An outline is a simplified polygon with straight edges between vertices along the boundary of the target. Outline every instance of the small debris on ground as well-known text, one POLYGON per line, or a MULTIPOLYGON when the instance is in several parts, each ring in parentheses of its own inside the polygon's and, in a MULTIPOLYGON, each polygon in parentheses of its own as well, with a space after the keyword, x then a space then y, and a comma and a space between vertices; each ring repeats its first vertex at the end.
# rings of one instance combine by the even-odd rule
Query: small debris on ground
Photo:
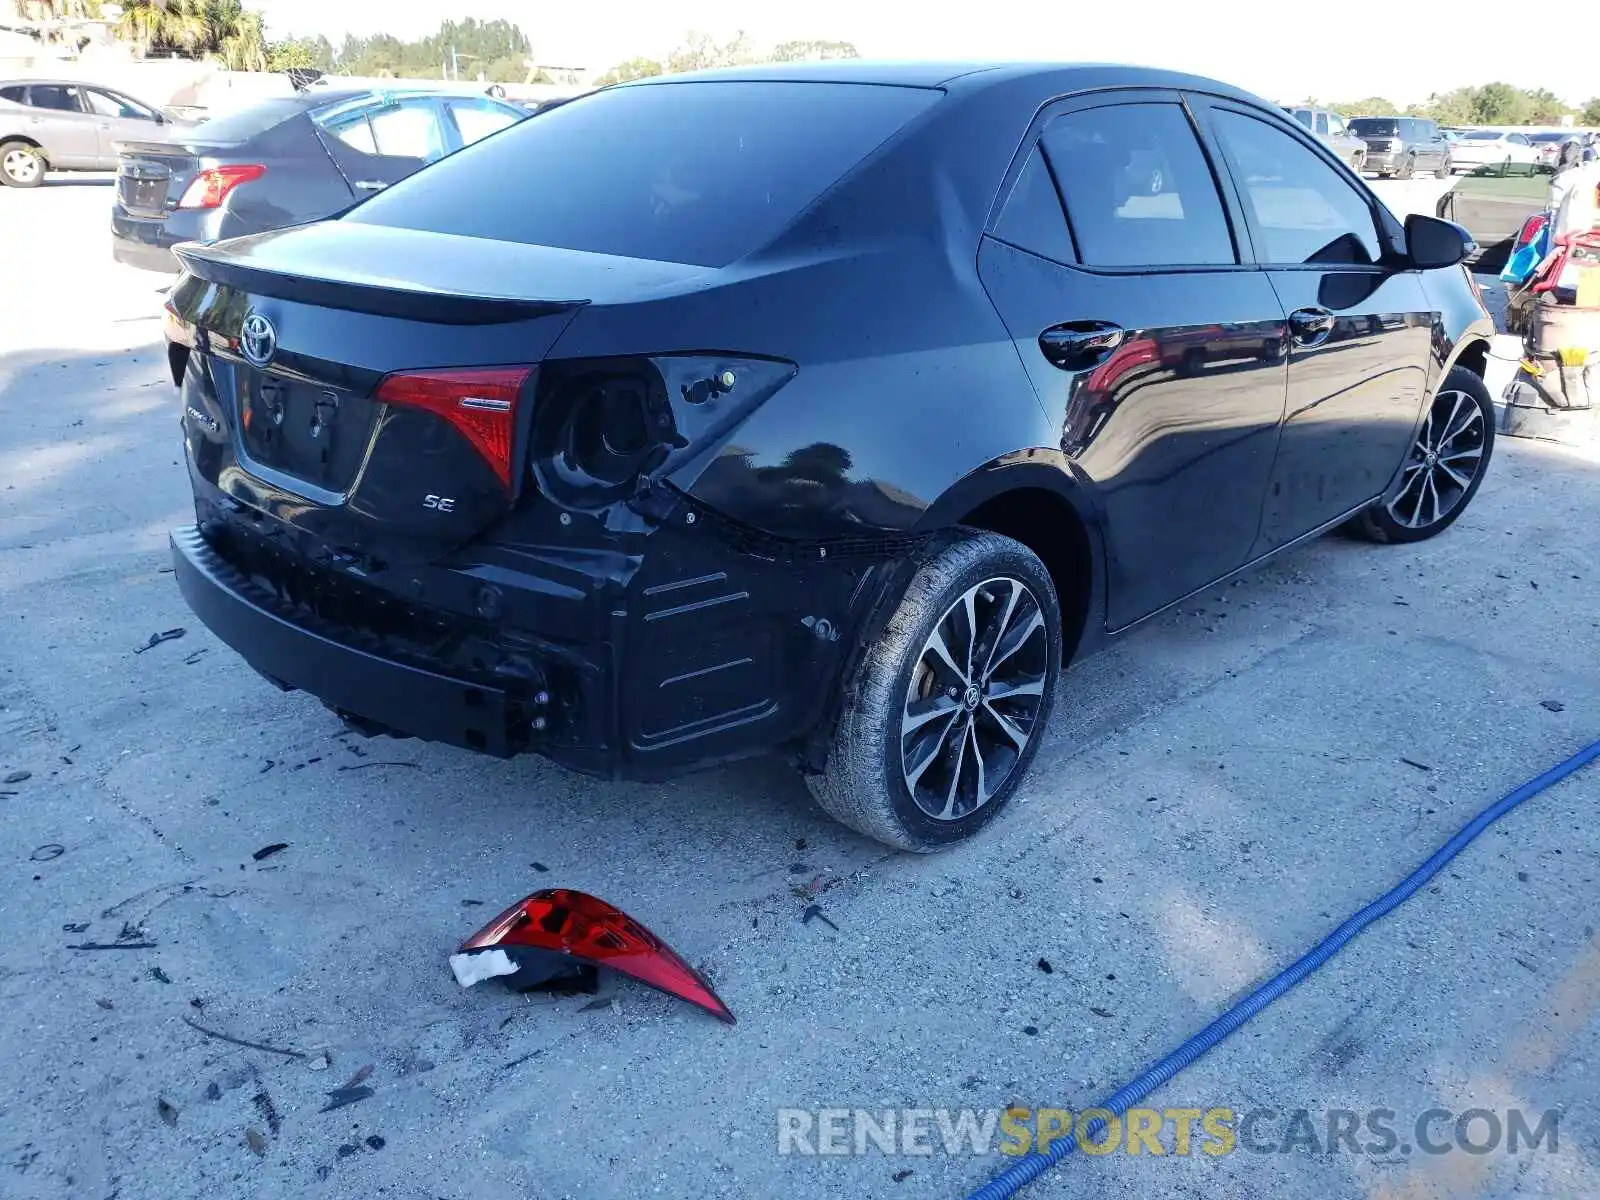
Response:
POLYGON ((221 1089, 219 1084, 214 1080, 207 1084, 205 1092, 206 1099, 210 1101, 215 1101, 221 1098, 221 1089))
POLYGON ((385 1139, 378 1135, 373 1134, 368 1136, 365 1140, 366 1145, 371 1149, 375 1151, 383 1149, 386 1144, 385 1139))
POLYGON ((1038 1036, 1039 1030, 1037 1026, 1030 1024, 1024 1026, 1022 1030, 1026 1036, 1038 1036))
POLYGON ((149 968, 148 973, 151 978, 160 983, 165 984, 169 984, 173 981, 161 967, 159 965, 149 968))
POLYGON ((370 1097, 375 1094, 374 1089, 365 1086, 352 1088, 339 1088, 327 1093, 329 1100, 319 1111, 328 1112, 356 1103, 370 1097))
POLYGON ((836 932, 839 932, 839 927, 824 914, 820 905, 814 903, 806 906, 802 913, 801 920, 803 925, 808 924, 813 920, 819 920, 827 925, 836 932))
POLYGON ((914 1173, 913 1169, 908 1168, 895 1171, 891 1177, 892 1181, 896 1183, 901 1183, 912 1176, 914 1173))
POLYGON ((308 1063, 309 1070, 317 1071, 328 1070, 331 1066, 331 1057, 327 1049, 314 1052, 308 1063))
POLYGON ((179 639, 186 635, 187 630, 183 626, 151 634, 146 643, 134 650, 134 654, 141 654, 165 642, 179 639))
POLYGON ((1404 764, 1425 772, 1431 771, 1431 767, 1427 764, 1402 756, 1399 761, 1404 764))
POLYGON ((794 846, 796 850, 802 851, 808 848, 807 838, 801 837, 796 839, 795 838, 794 846))
POLYGON ((252 853, 253 860, 260 861, 279 853, 289 847, 288 843, 279 842, 266 845, 252 853))
POLYGON ((62 844, 48 843, 36 847, 30 856, 31 861, 41 862, 48 861, 61 857, 65 852, 65 848, 62 844))
POLYGON ((110 1010, 114 1009, 114 1004, 110 999, 102 998, 96 999, 96 1005, 103 1010, 110 1010))
POLYGON ((249 1149, 259 1157, 264 1157, 267 1147, 267 1140, 258 1129, 252 1126, 245 1131, 245 1141, 249 1149))
POLYGON ((537 872, 542 873, 547 873, 550 868, 541 862, 535 861, 530 863, 530 867, 537 872))
POLYGON ((353 771, 376 767, 403 767, 415 769, 420 769, 420 763, 404 761, 376 760, 354 764, 345 764, 338 767, 340 772, 353 771))
POLYGON ((65 923, 62 927, 63 932, 75 934, 86 932, 90 926, 88 922, 65 923))
POLYGON ((164 1097, 159 1097, 157 1103, 157 1110, 162 1120, 169 1126, 175 1126, 178 1120, 179 1110, 175 1105, 164 1097))
POLYGON ((23 782, 31 778, 31 771, 25 770, 16 770, 7 774, 2 781, 6 784, 15 784, 23 782))
POLYGON ((1109 1019, 1115 1015, 1112 1012, 1099 1006, 1091 1006, 1089 1011, 1097 1017, 1109 1019))
POLYGON ((1036 967, 1039 971, 1045 974, 1053 974, 1053 966, 1044 958, 1042 957, 1037 960, 1036 967))
POLYGON ((253 1104, 267 1124, 268 1130, 274 1138, 278 1137, 281 1127, 281 1118, 268 1092, 264 1088, 252 1097, 253 1104))
POLYGON ((1565 706, 1562 701, 1548 699, 1540 702, 1541 706, 1547 710, 1554 713, 1558 713, 1563 711, 1565 706))
POLYGON ((157 948, 157 943, 150 940, 132 941, 108 943, 90 943, 68 944, 67 949, 78 951, 135 950, 157 948))

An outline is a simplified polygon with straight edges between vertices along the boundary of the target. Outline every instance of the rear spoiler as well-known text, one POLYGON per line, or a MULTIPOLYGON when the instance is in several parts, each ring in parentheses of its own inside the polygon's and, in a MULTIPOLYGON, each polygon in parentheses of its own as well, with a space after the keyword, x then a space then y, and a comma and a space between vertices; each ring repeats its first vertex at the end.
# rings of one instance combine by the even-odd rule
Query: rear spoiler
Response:
POLYGON ((189 273, 210 283, 273 298, 330 308, 447 325, 481 325, 509 323, 572 311, 588 303, 584 300, 545 300, 483 295, 421 287, 408 287, 335 272, 288 271, 252 265, 227 250, 196 242, 176 244, 174 252, 189 273))

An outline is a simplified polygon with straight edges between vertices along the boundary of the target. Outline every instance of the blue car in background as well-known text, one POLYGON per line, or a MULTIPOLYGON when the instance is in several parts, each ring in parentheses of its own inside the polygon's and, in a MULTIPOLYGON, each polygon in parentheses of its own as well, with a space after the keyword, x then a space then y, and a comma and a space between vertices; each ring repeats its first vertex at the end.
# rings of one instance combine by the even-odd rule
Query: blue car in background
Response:
POLYGON ((299 224, 333 215, 438 159, 532 115, 527 109, 465 85, 457 92, 435 86, 423 89, 318 86, 288 97, 273 98, 185 129, 152 129, 147 139, 119 142, 117 189, 112 218, 113 254, 118 261, 138 267, 174 273, 180 268, 170 249, 181 241, 207 242, 299 224))

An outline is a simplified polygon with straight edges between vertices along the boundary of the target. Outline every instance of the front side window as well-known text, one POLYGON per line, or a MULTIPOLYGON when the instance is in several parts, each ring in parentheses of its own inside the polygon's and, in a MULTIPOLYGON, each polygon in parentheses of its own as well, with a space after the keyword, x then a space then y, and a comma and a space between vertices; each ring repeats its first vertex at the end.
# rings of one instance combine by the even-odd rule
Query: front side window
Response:
POLYGON ((84 95, 91 112, 104 117, 155 120, 155 114, 144 106, 122 97, 95 89, 85 89, 84 95))
POLYGON ((378 154, 393 157, 415 158, 430 162, 443 156, 445 149, 443 135, 435 105, 428 100, 405 100, 370 112, 369 119, 378 154))
POLYGON ((1275 265, 1326 264, 1373 264, 1381 253, 1374 217, 1363 197, 1329 163, 1289 134, 1253 117, 1218 108, 1214 113, 1218 137, 1234 169, 1263 244, 1256 248, 1263 262, 1275 265))
POLYGON ((1088 266, 1133 267, 1234 264, 1237 260, 1226 215, 1210 168, 1184 109, 1173 102, 1098 107, 1058 117, 1046 128, 1042 140, 1064 200, 1081 259, 1088 266))

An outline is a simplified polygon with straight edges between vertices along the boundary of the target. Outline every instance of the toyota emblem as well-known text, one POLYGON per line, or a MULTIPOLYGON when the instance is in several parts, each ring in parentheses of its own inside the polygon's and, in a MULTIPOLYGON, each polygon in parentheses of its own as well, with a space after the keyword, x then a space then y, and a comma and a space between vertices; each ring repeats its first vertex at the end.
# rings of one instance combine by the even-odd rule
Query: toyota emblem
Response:
POLYGON ((265 367, 271 360, 277 348, 277 335, 274 327, 268 318, 252 310, 246 315, 241 329, 240 348, 245 360, 257 367, 265 367))

